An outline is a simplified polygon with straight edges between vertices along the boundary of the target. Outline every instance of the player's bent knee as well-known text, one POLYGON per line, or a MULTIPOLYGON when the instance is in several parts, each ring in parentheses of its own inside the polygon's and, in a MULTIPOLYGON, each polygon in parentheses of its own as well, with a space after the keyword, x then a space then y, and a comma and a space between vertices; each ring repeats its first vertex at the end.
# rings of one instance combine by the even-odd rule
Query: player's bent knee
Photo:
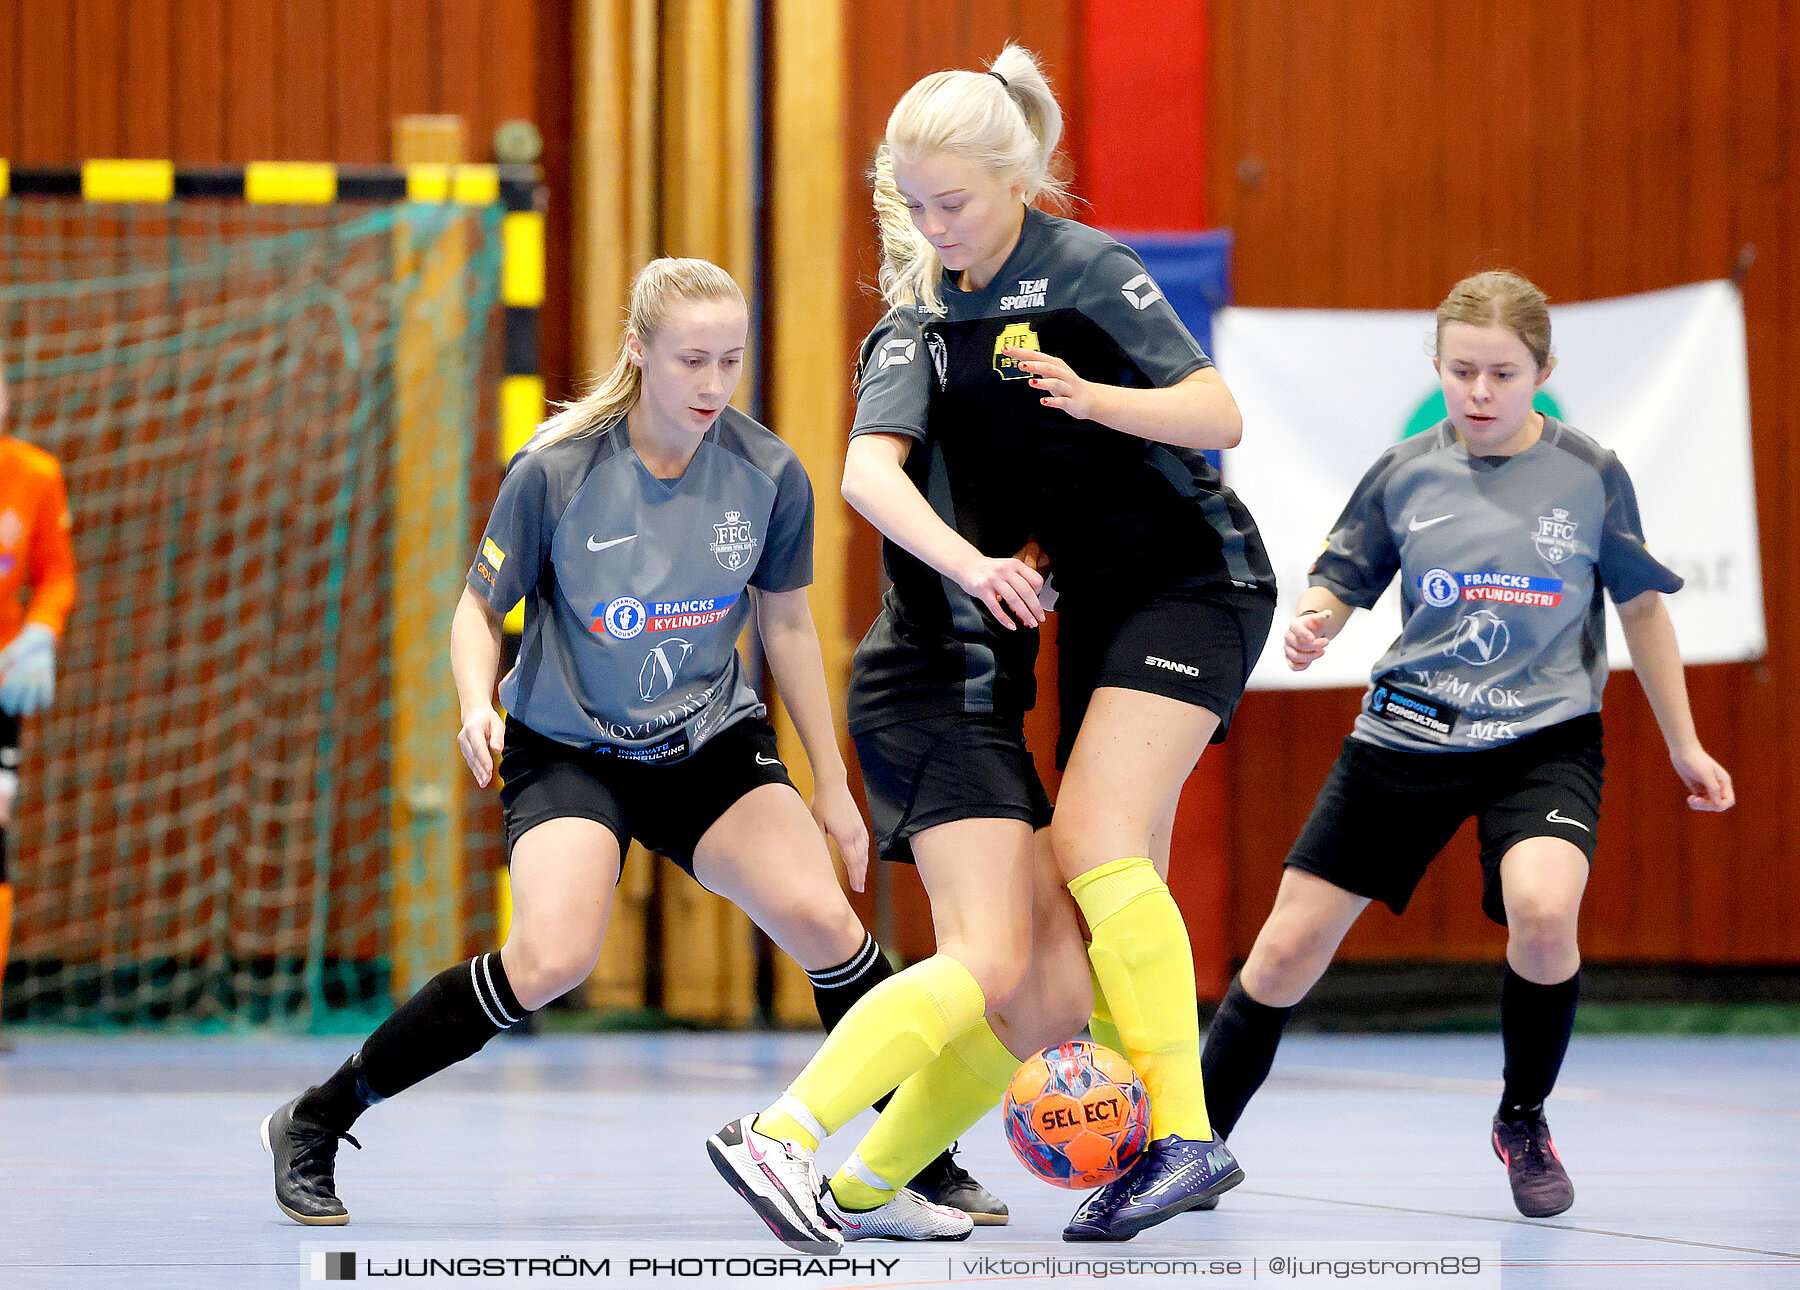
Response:
POLYGON ((1543 960, 1561 958, 1577 952, 1577 920, 1558 911, 1538 913, 1508 910, 1508 928, 1509 946, 1515 954, 1543 960))
POLYGON ((1024 982, 1029 959, 1028 946, 1010 950, 950 942, 939 946, 939 952, 953 958, 967 970, 981 988, 987 1013, 991 1014, 1008 1006, 1019 992, 1024 982))
POLYGON ((508 955, 508 977, 516 998, 526 1009, 534 1011, 574 989, 591 975, 598 960, 598 946, 590 950, 582 949, 573 951, 561 950, 539 956, 528 953, 508 955))
POLYGON ((1335 949, 1335 943, 1328 943, 1328 938, 1290 931, 1271 935, 1266 931, 1258 939, 1240 974, 1244 985, 1256 1001, 1275 1007, 1291 1006, 1308 992, 1323 974, 1335 949))
POLYGON ((790 953, 814 969, 835 966, 858 951, 867 933, 842 892, 833 887, 829 891, 809 892, 782 902, 775 908, 765 910, 764 930, 790 953))
POLYGON ((1087 810, 1077 805, 1059 806, 1050 829, 1050 847, 1064 878, 1090 867, 1095 863, 1120 858, 1124 853, 1120 848, 1126 844, 1117 839, 1117 822, 1101 812, 1087 810))
POLYGON ((1578 924, 1579 904, 1560 899, 1555 894, 1529 890, 1515 891, 1508 889, 1505 902, 1509 935, 1515 942, 1520 940, 1533 944, 1557 944, 1573 942, 1578 924))

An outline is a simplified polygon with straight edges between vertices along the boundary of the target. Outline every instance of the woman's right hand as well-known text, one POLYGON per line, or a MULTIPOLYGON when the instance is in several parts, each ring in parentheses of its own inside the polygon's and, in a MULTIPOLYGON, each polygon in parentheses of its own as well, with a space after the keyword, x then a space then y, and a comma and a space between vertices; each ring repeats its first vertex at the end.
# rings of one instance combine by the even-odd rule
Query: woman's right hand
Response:
POLYGON ((1330 622, 1331 612, 1325 609, 1314 609, 1298 614, 1288 626, 1283 641, 1285 658, 1293 671, 1302 671, 1323 655, 1331 639, 1316 629, 1330 622))
POLYGON ((1044 577, 1028 564, 1016 558, 994 558, 977 555, 954 579, 962 589, 985 604, 1003 626, 1010 630, 1020 626, 1036 627, 1046 620, 1046 612, 1037 595, 1044 583, 1044 577))
POLYGON ((504 720, 490 705, 466 713, 457 738, 458 746, 478 786, 486 788, 492 780, 495 767, 494 757, 502 751, 504 746, 504 720))

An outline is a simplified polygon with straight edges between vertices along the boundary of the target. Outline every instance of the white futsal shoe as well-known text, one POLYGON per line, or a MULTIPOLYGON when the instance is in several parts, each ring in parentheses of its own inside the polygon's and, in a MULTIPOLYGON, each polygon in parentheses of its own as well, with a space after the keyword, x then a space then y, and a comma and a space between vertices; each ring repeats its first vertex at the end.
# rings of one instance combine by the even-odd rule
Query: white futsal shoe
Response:
POLYGON ((838 1232, 820 1210, 821 1180, 811 1151, 795 1142, 773 1138, 754 1129, 757 1114, 749 1114, 721 1129, 707 1140, 707 1152, 723 1178, 752 1208, 781 1242, 801 1252, 819 1255, 837 1254, 843 1246, 838 1232))
POLYGON ((821 1208, 838 1229, 844 1242, 873 1239, 920 1241, 958 1241, 968 1239, 975 1223, 970 1215, 961 1210, 932 1203, 910 1188, 901 1188, 891 1200, 873 1210, 855 1211, 842 1208, 827 1184, 821 1198, 821 1208))

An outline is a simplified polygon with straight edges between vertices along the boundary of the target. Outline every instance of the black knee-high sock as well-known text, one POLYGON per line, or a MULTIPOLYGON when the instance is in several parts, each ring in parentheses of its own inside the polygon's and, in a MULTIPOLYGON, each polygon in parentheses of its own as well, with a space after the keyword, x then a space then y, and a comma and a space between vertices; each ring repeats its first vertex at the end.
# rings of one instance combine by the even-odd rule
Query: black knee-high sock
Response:
POLYGON ((1223 1137, 1230 1135, 1248 1103, 1268 1075, 1292 1007, 1272 1007, 1256 1001, 1245 991, 1240 978, 1234 978, 1210 1025, 1202 1052, 1202 1073, 1208 1113, 1216 1134, 1223 1137))
POLYGON ((1501 1010, 1504 1062, 1504 1085, 1500 1108, 1500 1117, 1511 1122, 1525 1119, 1540 1108, 1555 1085, 1571 1037, 1580 991, 1580 970, 1563 982, 1547 985, 1526 981, 1508 965, 1504 971, 1501 1010))
MULTIPOLYGON (((866 935, 864 943, 850 959, 840 965, 807 973, 812 984, 818 1013, 826 1030, 833 1030, 859 999, 883 981, 894 975, 893 969, 872 935, 866 935)), ((873 1105, 877 1111, 884 1109, 891 1096, 891 1092, 877 1100, 873 1105)))
POLYGON ((491 951, 441 972, 398 1008, 330 1078, 305 1092, 295 1113, 331 1129, 344 1130, 367 1108, 476 1053, 495 1035, 524 1019, 528 1012, 519 1003, 507 979, 499 953, 491 951))

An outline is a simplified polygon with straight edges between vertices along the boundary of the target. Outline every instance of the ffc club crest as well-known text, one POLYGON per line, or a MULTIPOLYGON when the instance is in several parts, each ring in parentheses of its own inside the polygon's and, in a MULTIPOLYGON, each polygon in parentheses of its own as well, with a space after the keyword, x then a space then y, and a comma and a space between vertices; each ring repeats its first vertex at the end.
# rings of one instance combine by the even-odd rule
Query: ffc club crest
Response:
POLYGON ((1536 531, 1533 536, 1534 543, 1541 557, 1549 563, 1558 564, 1573 553, 1578 523, 1569 519, 1569 512, 1562 508, 1552 508, 1550 514, 1538 517, 1536 531))
POLYGON ((751 560, 757 541, 753 536, 753 524, 743 521, 739 511, 726 511, 723 521, 713 525, 716 537, 710 548, 721 566, 730 571, 736 571, 745 567, 751 560))

